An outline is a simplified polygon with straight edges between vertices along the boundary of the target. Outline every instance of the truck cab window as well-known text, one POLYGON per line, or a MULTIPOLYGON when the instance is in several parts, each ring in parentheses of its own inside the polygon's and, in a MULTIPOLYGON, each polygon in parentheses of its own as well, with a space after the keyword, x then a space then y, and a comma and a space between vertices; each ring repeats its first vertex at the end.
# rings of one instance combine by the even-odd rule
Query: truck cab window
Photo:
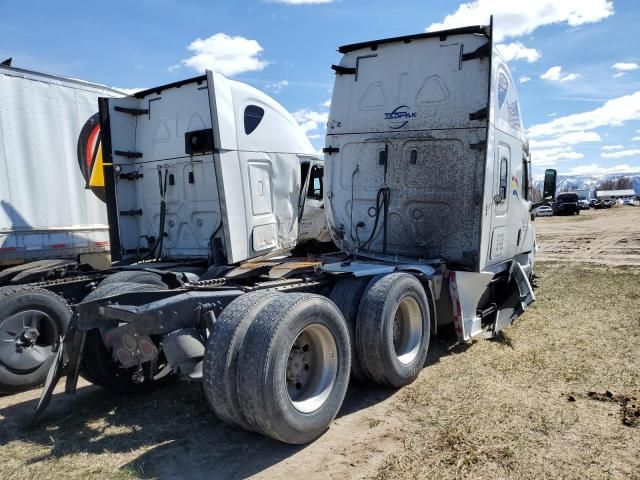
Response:
POLYGON ((521 195, 524 200, 529 200, 529 166, 527 157, 523 155, 522 168, 521 191, 521 195))
POLYGON ((244 111, 244 129, 246 135, 250 135, 258 126, 262 120, 265 112, 263 108, 255 105, 248 105, 244 111))
POLYGON ((505 201, 507 198, 507 192, 508 184, 507 186, 508 176, 508 160, 505 156, 501 158, 500 166, 499 189, 499 194, 502 198, 502 201, 505 201))
POLYGON ((323 169, 316 165, 311 170, 307 195, 308 198, 316 199, 321 200, 323 196, 323 183, 322 179, 323 175, 323 169))

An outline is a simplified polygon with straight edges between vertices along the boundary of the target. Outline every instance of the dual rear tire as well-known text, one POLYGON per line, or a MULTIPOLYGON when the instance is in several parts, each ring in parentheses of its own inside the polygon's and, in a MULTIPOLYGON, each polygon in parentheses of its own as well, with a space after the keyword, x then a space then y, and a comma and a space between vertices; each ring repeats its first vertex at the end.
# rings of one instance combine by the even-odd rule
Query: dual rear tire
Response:
POLYGON ((392 273, 366 278, 357 278, 351 277, 339 280, 334 287, 330 296, 343 313, 349 328, 352 345, 352 379, 397 388, 413 382, 424 365, 430 340, 431 320, 431 312, 427 295, 422 285, 415 276, 407 273, 392 273))
POLYGON ((410 273, 395 273, 367 279, 347 279, 339 281, 330 297, 335 303, 323 296, 301 293, 256 292, 243 295, 228 305, 215 323, 207 343, 203 369, 205 394, 216 416, 227 423, 260 433, 286 443, 303 444, 312 441, 323 433, 337 414, 345 397, 350 375, 356 372, 359 378, 379 384, 397 388, 412 382, 417 377, 425 362, 430 336, 430 312, 428 298, 420 282, 410 273))
POLYGON ((374 277, 369 283, 361 299, 357 316, 355 341, 358 360, 366 378, 376 384, 397 388, 410 384, 416 379, 423 367, 427 356, 430 339, 431 319, 428 297, 422 285, 415 276, 407 273, 393 273, 374 277))
POLYGON ((348 384, 351 357, 348 331, 343 316, 333 303, 321 296, 308 294, 283 294, 272 292, 260 292, 243 295, 230 304, 216 322, 207 345, 203 372, 205 392, 213 410, 220 419, 228 423, 252 430, 286 443, 303 444, 312 441, 323 433, 337 414, 345 396, 348 384))

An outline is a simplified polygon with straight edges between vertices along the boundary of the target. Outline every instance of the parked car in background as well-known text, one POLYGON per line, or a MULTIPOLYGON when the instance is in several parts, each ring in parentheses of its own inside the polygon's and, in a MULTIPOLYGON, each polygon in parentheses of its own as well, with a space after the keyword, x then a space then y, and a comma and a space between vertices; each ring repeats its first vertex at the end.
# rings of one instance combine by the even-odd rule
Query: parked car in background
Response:
POLYGON ((578 205, 580 210, 588 210, 591 208, 589 200, 585 199, 581 199, 578 201, 578 205))
POLYGON ((532 212, 536 217, 549 216, 553 216, 553 210, 550 206, 544 205, 543 205, 534 209, 532 212))
POLYGON ((631 206, 635 206, 636 204, 634 200, 635 199, 627 198, 625 200, 624 198, 622 204, 625 205, 631 206))
POLYGON ((557 196, 553 213, 557 215, 566 215, 579 214, 580 210, 578 203, 578 195, 575 193, 562 193, 557 196))

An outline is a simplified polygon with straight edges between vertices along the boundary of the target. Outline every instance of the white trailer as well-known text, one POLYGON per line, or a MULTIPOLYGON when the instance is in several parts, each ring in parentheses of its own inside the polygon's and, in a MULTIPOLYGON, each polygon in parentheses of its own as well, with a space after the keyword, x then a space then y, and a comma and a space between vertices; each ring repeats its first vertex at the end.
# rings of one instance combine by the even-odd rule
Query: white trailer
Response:
MULTIPOLYGON (((415 381, 424 366, 431 336, 449 326, 463 343, 478 335, 492 336, 511 323, 535 299, 529 281, 533 268, 534 234, 529 215, 529 165, 515 85, 506 64, 492 47, 492 27, 480 26, 342 46, 328 127, 325 176, 312 178, 312 150, 301 129, 282 107, 259 91, 215 73, 146 91, 126 99, 101 99, 101 119, 105 145, 107 198, 113 235, 111 242, 123 259, 138 260, 131 270, 108 277, 77 308, 35 415, 41 414, 62 371, 68 371, 66 391, 73 394, 79 374, 100 386, 121 392, 146 391, 177 377, 203 380, 205 393, 216 415, 224 421, 290 443, 308 443, 324 432, 340 409, 350 378, 397 388, 415 381), (304 199, 321 191, 332 236, 341 251, 326 254, 310 248, 300 258, 286 252, 295 245, 304 199), (210 265, 206 271, 186 267, 197 259, 210 265), (174 263, 173 272, 159 272, 153 267, 174 263)), ((555 171, 546 172, 545 197, 555 195, 555 171)))
POLYGON ((102 196, 99 122, 97 113, 97 100, 99 96, 121 96, 122 93, 101 85, 0 65, 0 176, 0 266, 14 265, 35 260, 75 258, 82 254, 109 252, 108 227, 105 204, 102 196))

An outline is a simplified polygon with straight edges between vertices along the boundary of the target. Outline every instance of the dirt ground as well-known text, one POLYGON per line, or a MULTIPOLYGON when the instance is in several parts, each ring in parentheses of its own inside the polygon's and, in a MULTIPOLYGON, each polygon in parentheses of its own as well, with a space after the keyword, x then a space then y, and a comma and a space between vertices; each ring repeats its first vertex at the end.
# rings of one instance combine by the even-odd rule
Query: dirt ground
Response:
POLYGON ((164 479, 287 478, 302 474, 306 478, 499 478, 640 479, 640 214, 640 207, 583 212, 580 216, 537 219, 535 225, 541 241, 537 301, 498 341, 481 340, 456 348, 450 335, 433 341, 427 364, 416 383, 399 391, 353 385, 338 418, 324 436, 308 446, 287 446, 263 437, 224 426, 209 411, 199 384, 178 384, 145 397, 120 398, 86 383, 73 398, 58 392, 42 425, 30 429, 24 426, 35 406, 39 391, 0 398, 0 477, 4 479, 58 478, 160 478, 164 479), (562 251, 574 261, 565 262, 562 251))
POLYGON ((534 223, 537 239, 541 246, 538 258, 544 260, 567 261, 575 261, 616 265, 640 265, 640 208, 627 206, 617 206, 610 209, 593 210, 581 210, 580 215, 571 217, 538 217, 534 223))

